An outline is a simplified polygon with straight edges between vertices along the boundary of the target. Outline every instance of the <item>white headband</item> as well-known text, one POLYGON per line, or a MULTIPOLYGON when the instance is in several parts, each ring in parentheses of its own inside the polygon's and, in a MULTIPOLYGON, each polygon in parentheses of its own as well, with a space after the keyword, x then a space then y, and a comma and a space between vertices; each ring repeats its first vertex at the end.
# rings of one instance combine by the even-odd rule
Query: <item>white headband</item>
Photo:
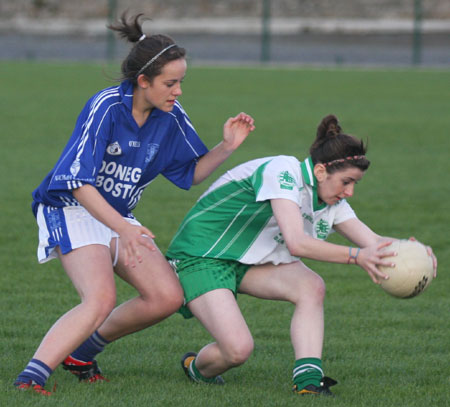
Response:
POLYGON ((148 61, 138 72, 136 75, 136 77, 137 77, 147 68, 160 56, 165 52, 176 45, 177 44, 171 44, 162 50, 148 61))

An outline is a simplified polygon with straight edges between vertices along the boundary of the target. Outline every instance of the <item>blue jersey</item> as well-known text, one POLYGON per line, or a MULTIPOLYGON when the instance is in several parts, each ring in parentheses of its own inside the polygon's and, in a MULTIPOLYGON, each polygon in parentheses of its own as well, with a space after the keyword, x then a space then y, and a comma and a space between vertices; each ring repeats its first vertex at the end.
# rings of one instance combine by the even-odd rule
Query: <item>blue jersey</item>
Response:
POLYGON ((46 205, 57 207, 80 205, 72 194, 72 190, 87 184, 94 185, 108 203, 125 217, 133 217, 131 212, 137 204, 146 186, 160 173, 180 188, 189 189, 192 184, 197 159, 209 151, 198 136, 188 117, 178 101, 171 112, 164 112, 158 109, 153 109, 144 125, 140 128, 132 116, 133 86, 130 81, 123 81, 120 86, 112 87, 99 92, 88 101, 78 118, 72 136, 55 166, 33 193, 33 209, 36 213, 37 204, 42 203, 46 205))

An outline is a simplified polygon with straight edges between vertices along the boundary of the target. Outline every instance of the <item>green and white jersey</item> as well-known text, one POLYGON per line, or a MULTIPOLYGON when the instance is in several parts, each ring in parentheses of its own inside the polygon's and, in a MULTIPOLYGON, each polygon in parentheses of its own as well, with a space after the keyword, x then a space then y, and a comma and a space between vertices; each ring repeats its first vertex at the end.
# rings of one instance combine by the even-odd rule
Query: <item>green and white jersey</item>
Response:
POLYGON ((167 257, 175 259, 182 259, 188 257, 199 257, 235 260, 245 264, 288 263, 297 260, 288 250, 271 208, 270 199, 288 199, 296 203, 300 208, 303 216, 305 233, 315 238, 324 240, 332 231, 332 226, 356 217, 349 204, 344 199, 332 206, 325 204, 319 204, 316 188, 317 182, 313 173, 313 165, 310 157, 301 163, 295 157, 287 156, 276 156, 253 160, 240 165, 223 174, 199 199, 183 220, 169 247, 167 257))

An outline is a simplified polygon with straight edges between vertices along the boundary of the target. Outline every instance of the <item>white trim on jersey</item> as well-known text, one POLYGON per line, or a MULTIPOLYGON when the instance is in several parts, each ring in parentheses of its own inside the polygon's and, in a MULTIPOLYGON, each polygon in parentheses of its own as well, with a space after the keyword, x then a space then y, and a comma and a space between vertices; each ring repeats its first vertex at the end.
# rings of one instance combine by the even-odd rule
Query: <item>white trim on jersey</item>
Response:
MULTIPOLYGON (((112 104, 111 104, 105 112, 99 123, 97 130, 95 134, 95 140, 93 149, 92 154, 93 156, 95 153, 98 137, 98 134, 102 125, 103 121, 111 108, 116 105, 118 104, 122 104, 122 102, 117 102, 112 104)), ((77 154, 77 159, 78 159, 81 154, 77 154)), ((94 175, 95 171, 95 167, 93 170, 94 173, 91 175, 94 175)))
POLYGON ((101 98, 110 93, 118 92, 118 91, 120 88, 120 86, 116 86, 118 87, 109 88, 102 90, 104 91, 99 92, 97 96, 93 99, 90 105, 90 110, 98 103, 101 98))
MULTIPOLYGON (((198 212, 194 215, 188 218, 181 226, 172 240, 175 240, 176 238, 191 221, 209 211, 220 205, 228 200, 233 198, 239 194, 245 191, 246 190, 242 188, 225 197, 219 201, 211 205, 203 210, 198 212)), ((199 200, 201 199, 200 197, 199 200)))
POLYGON ((80 188, 84 185, 79 181, 67 181, 67 189, 75 189, 80 188))
POLYGON ((71 199, 67 197, 61 196, 59 196, 60 199, 63 203, 64 201, 65 206, 76 206, 80 205, 78 201, 75 198, 71 199))
POLYGON ((140 195, 142 194, 144 189, 151 183, 156 179, 154 178, 147 183, 143 185, 138 188, 135 186, 132 187, 132 192, 134 189, 134 191, 131 196, 131 193, 130 195, 130 199, 128 202, 127 206, 130 211, 135 208, 140 199, 140 195))
POLYGON ((88 131, 93 120, 93 118, 100 105, 106 100, 111 97, 121 95, 118 91, 119 87, 117 87, 112 89, 106 90, 100 93, 91 103, 88 117, 82 126, 83 132, 79 137, 80 141, 78 143, 74 143, 67 152, 61 159, 59 165, 55 168, 53 176, 57 174, 59 168, 76 145, 77 147, 77 157, 79 157, 80 146, 83 145, 83 150, 85 144, 87 140, 88 131))
MULTIPOLYGON (((168 113, 173 116, 181 132, 182 133, 186 143, 191 149, 198 158, 200 156, 194 148, 187 138, 185 133, 178 120, 178 119, 174 113, 170 112, 168 113)), ((191 124, 190 126, 193 128, 191 124)))
POLYGON ((183 114, 185 122, 194 132, 196 132, 194 127, 191 122, 187 114, 181 105, 178 101, 175 101, 175 105, 180 111, 183 114))
MULTIPOLYGON (((219 254, 216 255, 215 258, 219 258, 222 254, 226 252, 245 230, 247 227, 260 212, 267 207, 268 203, 267 202, 263 204, 252 214, 252 215, 241 228, 230 241, 219 254)), ((241 209, 243 210, 248 205, 246 205, 241 209)))
POLYGON ((175 101, 175 105, 183 114, 183 115, 187 116, 187 115, 184 109, 181 105, 178 100, 175 101))
POLYGON ((67 188, 70 190, 79 188, 83 186, 83 184, 79 181, 74 180, 72 181, 67 181, 67 188))
MULTIPOLYGON (((89 113, 87 120, 86 119, 84 130, 82 134, 80 142, 78 145, 76 158, 78 159, 81 155, 84 150, 84 147, 89 137, 89 131, 93 121, 96 113, 102 104, 108 99, 112 97, 119 96, 120 94, 117 90, 115 93, 103 92, 106 95, 94 106, 93 106, 89 113)), ((103 121, 104 116, 103 116, 95 134, 96 138, 98 133, 102 120, 103 121)), ((108 110, 112 105, 107 108, 107 112, 108 110)), ((120 103, 122 102, 117 102, 120 103)))
POLYGON ((195 128, 194 127, 187 117, 184 117, 185 122, 194 132, 195 130, 195 128))
MULTIPOLYGON (((227 232, 229 230, 236 220, 245 209, 248 205, 246 203, 233 218, 231 222, 228 225, 223 232, 206 253, 202 255, 202 257, 206 257, 217 245, 222 239, 227 232)), ((221 253, 222 255, 223 251, 222 250, 222 252, 215 256, 216 259, 221 253)))
POLYGON ((313 171, 310 165, 310 161, 307 159, 303 162, 305 163, 305 167, 307 170, 311 186, 314 186, 314 176, 313 171))

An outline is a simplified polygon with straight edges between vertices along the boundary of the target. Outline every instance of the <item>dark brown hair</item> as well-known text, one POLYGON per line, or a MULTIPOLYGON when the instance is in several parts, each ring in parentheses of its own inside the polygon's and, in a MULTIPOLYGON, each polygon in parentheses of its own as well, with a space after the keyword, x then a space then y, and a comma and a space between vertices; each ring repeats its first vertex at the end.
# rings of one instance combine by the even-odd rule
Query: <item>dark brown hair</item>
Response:
POLYGON ((126 12, 124 12, 117 23, 108 26, 108 28, 119 33, 120 36, 130 42, 135 44, 127 56, 122 63, 121 69, 122 73, 121 81, 127 79, 136 85, 138 73, 144 73, 150 81, 160 74, 164 65, 171 61, 186 57, 186 53, 185 49, 175 45, 162 54, 145 69, 141 72, 140 71, 150 60, 167 47, 175 43, 173 39, 165 35, 160 34, 144 35, 142 28, 142 23, 146 20, 150 20, 142 14, 137 14, 129 19, 126 12))
POLYGON ((313 164, 321 163, 325 165, 328 173, 332 173, 352 166, 360 169, 364 171, 368 169, 370 162, 365 156, 367 148, 363 141, 353 136, 343 133, 337 118, 335 115, 328 115, 322 119, 317 129, 316 139, 310 148, 310 154, 313 164))

